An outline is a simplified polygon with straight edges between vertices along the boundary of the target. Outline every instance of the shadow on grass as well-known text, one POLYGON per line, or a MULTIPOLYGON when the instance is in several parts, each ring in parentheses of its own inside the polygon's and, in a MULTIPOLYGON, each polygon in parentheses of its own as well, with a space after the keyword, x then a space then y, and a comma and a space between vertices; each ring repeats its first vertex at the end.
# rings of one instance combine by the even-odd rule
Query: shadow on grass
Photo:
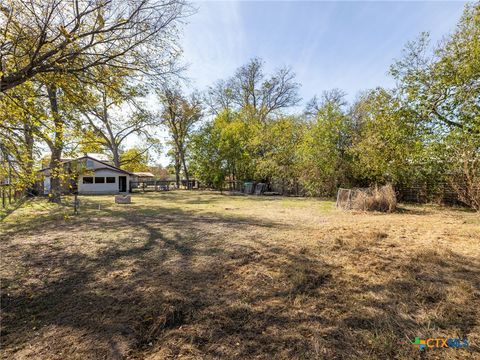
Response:
MULTIPOLYGON (((79 330, 86 341, 75 349, 76 353, 89 357, 94 354, 100 358, 109 357, 122 346, 112 344, 112 336, 119 335, 127 349, 141 349, 162 331, 185 319, 192 302, 198 310, 205 291, 208 297, 217 297, 216 287, 193 289, 194 284, 202 285, 206 280, 211 285, 223 278, 225 269, 216 269, 214 260, 205 268, 193 269, 190 263, 193 256, 211 256, 210 249, 201 250, 195 249, 192 239, 196 239, 199 228, 215 223, 238 231, 246 226, 274 226, 268 223, 248 219, 218 218, 211 216, 193 216, 178 209, 161 208, 155 217, 137 211, 134 215, 130 211, 102 209, 103 215, 116 220, 111 222, 87 218, 87 223, 81 223, 81 217, 63 224, 57 219, 33 218, 27 231, 43 234, 56 231, 73 232, 77 226, 82 226, 87 234, 89 230, 100 230, 105 233, 127 228, 147 233, 147 241, 140 245, 126 243, 129 239, 113 240, 111 246, 98 250, 96 254, 68 253, 62 246, 49 243, 24 245, 12 244, 6 237, 2 239, 2 247, 26 269, 35 269, 36 286, 26 285, 13 294, 9 290, 19 279, 2 279, 2 303, 4 318, 2 332, 2 338, 15 347, 34 341, 33 329, 52 325, 79 330), (127 279, 122 275, 118 283, 113 279, 105 284, 97 278, 108 278, 112 272, 123 270, 122 261, 131 262, 127 279), (162 233, 161 226, 167 223, 175 229, 181 229, 186 236, 176 233, 167 237, 162 233), (178 256, 175 261, 180 265, 166 272, 162 266, 167 259, 178 256), (163 318, 163 325, 157 325, 154 318, 163 318), (54 270, 58 277, 43 276, 54 270), (142 286, 149 289, 145 295, 142 286), (172 298, 164 296, 168 292, 172 298)), ((215 255, 228 258, 228 253, 217 248, 215 255)), ((64 348, 71 346, 60 341, 56 344, 64 348)), ((23 278, 23 285, 33 279, 23 278)))
MULTIPOLYGON (((402 263, 397 276, 375 285, 358 276, 347 274, 341 266, 329 260, 329 248, 322 249, 324 254, 301 248, 282 247, 262 237, 253 237, 253 241, 245 244, 230 242, 229 235, 251 229, 276 229, 283 224, 233 216, 226 218, 211 214, 200 215, 167 206, 149 211, 103 208, 100 215, 87 212, 69 222, 33 220, 27 230, 45 236, 60 231, 60 235, 77 232, 86 234, 83 244, 95 247, 88 253, 69 249, 68 241, 58 244, 54 240, 37 244, 23 244, 4 237, 1 244, 5 259, 1 267, 15 266, 26 271, 2 279, 2 340, 7 356, 42 358, 134 358, 155 352, 161 358, 185 355, 195 358, 346 358, 413 358, 419 355, 408 343, 398 344, 399 340, 455 330, 460 337, 472 333, 478 326, 478 295, 473 289, 480 289, 480 266, 471 260, 452 253, 446 258, 434 252, 422 253, 402 263), (112 236, 100 246, 88 238, 89 231, 112 236), (444 294, 455 291, 461 281, 464 291, 458 294, 459 304, 444 294), (130 235, 122 235, 121 230, 128 230, 130 235)), ((339 249, 350 262, 358 261, 355 255, 339 249)), ((478 347, 469 350, 478 354, 478 347)))
POLYGON ((29 199, 30 198, 24 197, 23 197, 18 200, 12 204, 9 205, 5 208, 1 208, 0 211, 0 222, 1 222, 6 219, 9 215, 13 213, 18 209, 24 205, 29 199))

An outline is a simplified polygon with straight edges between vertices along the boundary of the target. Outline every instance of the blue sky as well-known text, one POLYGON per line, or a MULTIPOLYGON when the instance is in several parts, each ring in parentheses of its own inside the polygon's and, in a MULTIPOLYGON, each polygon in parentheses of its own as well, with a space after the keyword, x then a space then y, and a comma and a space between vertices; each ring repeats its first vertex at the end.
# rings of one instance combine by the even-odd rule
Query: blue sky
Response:
POLYGON ((199 11, 190 18, 184 29, 182 43, 184 50, 184 61, 190 64, 187 74, 192 81, 192 85, 201 91, 218 79, 230 77, 237 68, 255 56, 263 58, 268 72, 283 65, 291 66, 302 86, 301 95, 305 102, 314 95, 331 88, 340 88, 348 92, 348 100, 353 100, 358 91, 379 86, 393 86, 393 81, 387 74, 390 64, 401 55, 402 48, 407 41, 415 39, 421 32, 428 31, 435 42, 454 29, 463 11, 464 2, 364 2, 234 1, 203 1, 193 3, 199 11))
MULTIPOLYGON (((238 67, 254 57, 261 57, 265 62, 265 68, 268 73, 284 65, 290 66, 297 75, 297 80, 301 85, 300 94, 304 101, 294 111, 301 110, 309 99, 325 90, 339 88, 346 91, 350 102, 354 100, 359 91, 380 86, 389 87, 395 84, 387 72, 394 59, 401 56, 402 50, 407 41, 414 40, 423 30, 431 33, 432 42, 436 42, 453 30, 463 11, 464 2, 383 2, 370 1, 330 2, 312 1, 308 2, 292 1, 199 1, 194 3, 198 10, 189 20, 183 30, 181 42, 184 52, 182 60, 190 65, 185 75, 191 79, 189 87, 203 91, 217 80, 230 77, 238 67)), ((165 148, 159 159, 151 159, 166 166, 169 162, 165 148)), ((168 139, 166 131, 160 131, 158 135, 164 141, 168 139)))

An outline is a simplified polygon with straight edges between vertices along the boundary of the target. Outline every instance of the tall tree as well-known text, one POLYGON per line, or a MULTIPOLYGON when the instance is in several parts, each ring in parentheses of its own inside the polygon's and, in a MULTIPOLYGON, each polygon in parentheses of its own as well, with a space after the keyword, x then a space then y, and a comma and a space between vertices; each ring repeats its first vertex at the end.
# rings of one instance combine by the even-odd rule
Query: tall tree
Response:
POLYGON ((121 77, 110 75, 108 69, 103 69, 101 73, 103 78, 109 78, 109 84, 99 84, 88 87, 88 94, 76 99, 76 105, 87 125, 83 127, 85 145, 92 147, 96 146, 110 153, 115 166, 120 167, 126 164, 126 160, 121 158, 122 149, 127 139, 133 135, 141 136, 147 144, 140 152, 145 153, 154 146, 158 147, 158 143, 151 135, 150 130, 154 123, 152 114, 146 110, 141 97, 146 94, 139 86, 134 87, 125 85, 129 78, 125 76, 121 77))
POLYGON ((261 141, 259 121, 253 120, 250 114, 246 114, 224 111, 215 117, 212 121, 205 124, 192 135, 191 164, 197 177, 206 184, 218 189, 222 187, 225 180, 236 181, 253 180, 255 175, 256 161, 256 149, 261 141))
MULTIPOLYGON (((93 1, 81 0, 68 1, 54 0, 31 1, 25 0, 8 0, 0 4, 0 95, 15 99, 15 90, 20 87, 27 88, 35 84, 35 106, 31 107, 23 101, 17 101, 17 106, 29 113, 34 120, 34 126, 28 128, 51 150, 51 201, 60 201, 61 158, 68 144, 67 138, 71 130, 79 127, 78 99, 83 98, 87 105, 91 99, 88 95, 88 87, 99 84, 110 86, 111 78, 100 76, 99 68, 131 77, 140 76, 145 80, 164 81, 178 70, 176 61, 180 52, 177 43, 177 24, 182 17, 188 14, 188 5, 181 0, 166 1, 160 0, 134 0, 126 2, 118 0, 93 1)), ((28 119, 20 119, 27 124, 28 119)))
POLYGON ((383 183, 387 182, 409 184, 419 178, 416 173, 422 165, 426 171, 427 165, 423 159, 425 154, 422 138, 425 134, 418 123, 414 113, 410 108, 402 106, 402 102, 394 92, 379 88, 363 94, 353 106, 352 115, 355 120, 356 129, 349 152, 353 157, 352 167, 358 180, 362 180, 367 183, 383 183))
POLYGON ((422 34, 417 41, 408 43, 404 51, 404 56, 395 62, 391 69, 391 73, 398 80, 399 89, 411 108, 415 110, 419 119, 436 127, 441 131, 448 131, 457 129, 466 130, 470 132, 480 133, 480 103, 479 99, 480 89, 480 2, 467 4, 463 15, 455 31, 431 51, 428 33, 422 34))
POLYGON ((45 78, 45 81, 27 82, 4 94, 4 98, 15 103, 16 106, 24 112, 25 116, 21 119, 22 123, 27 124, 30 130, 35 137, 48 146, 50 153, 49 168, 50 166, 51 178, 50 201, 59 203, 61 194, 61 182, 63 175, 62 156, 69 144, 70 137, 75 124, 76 112, 68 95, 64 90, 67 85, 71 90, 76 87, 79 92, 81 88, 77 80, 66 77, 55 77, 55 79, 45 78), (18 96, 20 90, 28 91, 29 97, 18 96))
POLYGON ((185 177, 189 185, 189 173, 187 163, 187 152, 189 140, 195 125, 200 119, 202 115, 202 106, 199 95, 194 93, 189 97, 184 96, 180 90, 167 88, 158 92, 159 98, 163 109, 160 115, 162 124, 166 127, 171 137, 171 142, 175 167, 177 186, 180 186, 180 166, 182 166, 185 177))
POLYGON ((275 182, 282 187, 282 193, 286 190, 291 189, 298 184, 299 176, 299 166, 300 162, 299 145, 302 142, 305 130, 305 123, 300 118, 293 116, 281 118, 273 122, 268 123, 266 129, 259 134, 262 138, 262 141, 265 145, 264 155, 258 159, 256 167, 256 177, 270 183, 275 182))
POLYGON ((422 34, 418 40, 407 44, 403 57, 395 62, 390 71, 396 79, 403 104, 411 110, 411 116, 428 131, 422 141, 428 145, 428 153, 426 158, 437 163, 438 174, 435 178, 446 179, 457 190, 458 196, 474 206, 480 202, 478 188, 480 168, 478 158, 480 151, 480 2, 467 4, 456 29, 434 48, 430 47, 428 34, 422 34))
POLYGON ((351 123, 344 106, 345 102, 343 93, 334 90, 323 94, 321 100, 317 100, 314 106, 310 106, 310 112, 314 115, 307 124, 303 137, 298 149, 300 181, 309 195, 332 196, 340 185, 348 185, 349 179, 348 175, 350 162, 347 152, 351 131, 351 123))
POLYGON ((264 64, 262 60, 258 58, 254 58, 248 63, 238 69, 233 77, 227 80, 218 81, 214 86, 209 88, 207 98, 207 102, 212 112, 218 114, 224 110, 238 110, 249 108, 259 117, 262 122, 265 122, 269 115, 295 105, 299 103, 300 99, 298 95, 299 84, 295 80, 295 74, 287 67, 281 68, 269 76, 265 75, 263 70, 264 64))

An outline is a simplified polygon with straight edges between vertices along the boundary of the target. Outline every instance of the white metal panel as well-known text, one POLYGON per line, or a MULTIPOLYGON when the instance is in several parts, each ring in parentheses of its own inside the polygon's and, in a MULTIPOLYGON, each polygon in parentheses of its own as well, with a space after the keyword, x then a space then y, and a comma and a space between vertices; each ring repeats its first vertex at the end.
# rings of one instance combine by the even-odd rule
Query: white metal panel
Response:
POLYGON ((126 176, 127 180, 127 191, 129 184, 129 176, 126 174, 118 172, 113 170, 105 169, 96 170, 93 175, 85 175, 87 177, 115 177, 115 183, 102 183, 84 184, 83 179, 84 175, 79 175, 78 190, 80 194, 93 194, 97 193, 112 194, 119 192, 119 183, 118 176, 126 176))
POLYGON ((43 187, 44 191, 44 195, 48 195, 50 192, 50 187, 51 189, 50 182, 50 177, 45 177, 44 180, 44 185, 43 187))

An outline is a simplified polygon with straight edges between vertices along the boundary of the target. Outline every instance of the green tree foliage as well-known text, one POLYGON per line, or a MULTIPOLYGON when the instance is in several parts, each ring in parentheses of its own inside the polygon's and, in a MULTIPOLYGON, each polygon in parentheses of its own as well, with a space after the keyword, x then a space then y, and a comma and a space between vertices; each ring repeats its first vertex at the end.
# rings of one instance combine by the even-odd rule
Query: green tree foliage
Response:
POLYGON ((256 133, 258 130, 258 122, 253 121, 249 116, 244 116, 240 113, 233 113, 226 110, 215 117, 213 121, 206 124, 199 129, 192 137, 192 147, 190 159, 195 176, 208 185, 219 188, 226 179, 234 181, 239 180, 252 179, 255 171, 255 162, 252 155, 255 145, 256 133))
MULTIPOLYGON (((60 185, 64 174, 61 163, 63 151, 68 151, 76 121, 76 110, 72 105, 70 94, 74 91, 82 91, 79 81, 68 76, 44 76, 36 81, 27 81, 2 95, 2 103, 10 107, 14 114, 21 115, 16 120, 23 125, 23 136, 28 135, 30 142, 22 151, 33 157, 34 140, 45 143, 50 151, 51 193, 50 200, 56 202, 60 201, 61 189, 60 185)), ((31 171, 31 166, 23 169, 24 177, 30 178, 32 183, 35 177, 31 171)), ((7 138, 13 133, 9 132, 7 138)), ((9 152, 11 157, 14 152, 9 152)))
POLYGON ((279 182, 284 190, 286 188, 291 188, 298 183, 301 158, 299 144, 301 144, 306 128, 305 122, 300 118, 293 116, 286 116, 270 122, 264 127, 263 131, 258 133, 259 138, 263 144, 262 150, 262 156, 259 157, 256 168, 256 177, 268 182, 275 181, 279 182))
POLYGON ((480 120, 479 114, 480 110, 479 98, 480 84, 480 3, 466 5, 465 11, 454 33, 449 36, 438 46, 431 51, 429 47, 429 39, 427 33, 422 34, 418 40, 407 44, 403 57, 392 66, 391 73, 397 79, 402 96, 416 113, 419 119, 436 127, 439 134, 453 130, 462 129, 471 132, 478 132, 480 120))
POLYGON ((462 195, 463 201, 473 206, 478 201, 471 201, 472 196, 480 186, 477 174, 479 170, 480 134, 480 2, 465 5, 465 10, 454 32, 432 50, 429 49, 428 34, 423 34, 417 41, 408 44, 403 58, 397 61, 392 67, 391 72, 398 82, 399 97, 404 104, 409 107, 419 124, 429 131, 423 138, 427 151, 424 158, 429 167, 435 170, 430 173, 430 179, 445 179, 459 192, 463 191, 471 194, 466 197, 462 195))
POLYGON ((479 192, 480 112, 480 3, 466 5, 464 13, 455 31, 436 47, 431 48, 426 34, 422 34, 418 40, 407 44, 404 55, 392 65, 391 72, 397 84, 394 89, 379 88, 363 92, 350 107, 346 102, 344 93, 339 90, 329 91, 309 102, 303 116, 291 116, 284 113, 287 108, 297 103, 296 85, 293 75, 285 70, 270 76, 264 75, 262 60, 255 59, 238 69, 230 79, 218 82, 210 89, 206 100, 216 117, 207 123, 193 137, 194 150, 190 160, 198 178, 218 187, 225 180, 252 180, 291 185, 297 182, 309 195, 334 195, 339 186, 364 186, 388 183, 401 186, 418 185, 443 187, 446 180, 456 189, 462 201, 476 208, 478 201, 474 199, 479 192), (269 95, 275 93, 282 101, 270 101, 269 95))
POLYGON ((36 120, 32 113, 35 113, 35 92, 31 83, 26 84, 16 89, 10 93, 10 96, 2 96, 0 103, 0 114, 2 114, 2 118, 0 122, 0 153, 1 157, 0 176, 0 183, 6 183, 11 180, 17 190, 22 190, 31 188, 35 180, 34 167, 34 155, 39 151, 35 144, 33 127, 36 126, 36 120))
POLYGON ((281 112, 299 102, 298 92, 299 84, 295 82, 295 75, 287 68, 282 68, 270 75, 265 75, 262 60, 255 58, 237 70, 231 78, 218 82, 209 89, 206 101, 215 117, 212 122, 203 126, 192 139, 193 149, 191 157, 192 168, 195 169, 196 176, 212 186, 219 187, 226 180, 232 181, 260 179, 268 181, 280 175, 282 180, 290 177, 294 173, 295 143, 298 139, 302 128, 296 128, 299 122, 293 118, 285 118, 281 112))
POLYGON ((451 147, 450 154, 452 155, 447 162, 450 173, 449 180, 451 185, 455 190, 461 201, 480 212, 480 153, 479 149, 480 139, 480 135, 471 135, 467 137, 462 134, 454 133, 448 140, 451 147))
POLYGON ((355 133, 352 140, 352 145, 349 150, 353 157, 352 166, 357 177, 375 183, 407 183, 414 178, 415 171, 426 164, 422 161, 423 145, 420 128, 416 121, 415 115, 408 109, 403 108, 395 94, 380 88, 363 94, 354 105, 352 110, 355 120, 355 133))
POLYGON ((216 126, 215 121, 206 124, 199 129, 196 133, 192 135, 191 142, 190 165, 190 169, 193 175, 205 185, 216 189, 220 189, 228 174, 226 161, 224 159, 224 155, 219 146, 221 139, 221 130, 216 126))
POLYGON ((120 160, 122 164, 122 169, 133 172, 145 172, 149 171, 148 160, 148 153, 143 149, 138 148, 134 147, 122 152, 120 156, 120 160))
POLYGON ((344 103, 343 96, 336 98, 330 96, 332 92, 323 94, 323 99, 320 104, 313 106, 314 111, 310 110, 307 111, 315 117, 308 123, 303 140, 299 145, 300 161, 300 179, 305 188, 306 192, 311 195, 332 195, 340 185, 347 185, 348 181, 349 167, 347 149, 350 131, 350 123, 343 106, 344 103))

